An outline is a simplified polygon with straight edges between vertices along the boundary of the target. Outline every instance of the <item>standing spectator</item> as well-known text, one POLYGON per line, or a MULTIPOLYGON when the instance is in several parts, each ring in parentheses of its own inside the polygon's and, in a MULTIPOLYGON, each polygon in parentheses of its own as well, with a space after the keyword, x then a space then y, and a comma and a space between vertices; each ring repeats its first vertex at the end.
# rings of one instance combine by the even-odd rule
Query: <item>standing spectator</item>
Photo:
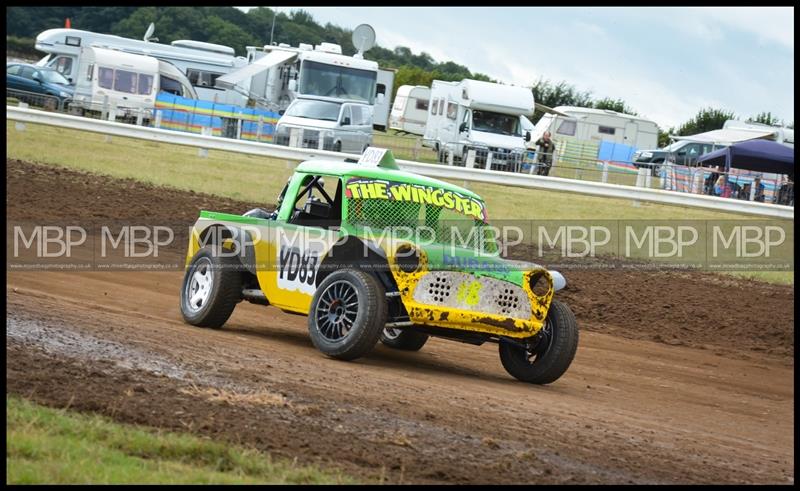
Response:
POLYGON ((759 176, 754 179, 753 184, 753 188, 755 188, 753 200, 760 202, 764 202, 765 199, 764 194, 765 186, 761 181, 761 177, 759 176))
POLYGON ((549 131, 545 131, 542 137, 535 142, 536 147, 537 169, 537 174, 545 176, 549 174, 552 164, 553 157, 555 150, 555 143, 551 138, 551 134, 549 131))

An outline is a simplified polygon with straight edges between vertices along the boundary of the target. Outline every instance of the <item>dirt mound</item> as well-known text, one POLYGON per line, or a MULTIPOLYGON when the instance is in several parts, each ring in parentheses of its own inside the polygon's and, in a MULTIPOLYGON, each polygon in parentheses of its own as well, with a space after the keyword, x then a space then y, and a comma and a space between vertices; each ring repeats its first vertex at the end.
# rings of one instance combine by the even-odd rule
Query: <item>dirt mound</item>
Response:
POLYGON ((271 205, 249 203, 212 195, 156 186, 131 179, 119 179, 47 165, 41 165, 15 160, 7 160, 6 176, 7 202, 6 220, 47 221, 57 219, 87 221, 99 219, 122 220, 136 220, 142 222, 180 223, 185 222, 191 225, 198 217, 200 210, 210 210, 231 213, 243 213, 257 206, 266 208, 271 205))

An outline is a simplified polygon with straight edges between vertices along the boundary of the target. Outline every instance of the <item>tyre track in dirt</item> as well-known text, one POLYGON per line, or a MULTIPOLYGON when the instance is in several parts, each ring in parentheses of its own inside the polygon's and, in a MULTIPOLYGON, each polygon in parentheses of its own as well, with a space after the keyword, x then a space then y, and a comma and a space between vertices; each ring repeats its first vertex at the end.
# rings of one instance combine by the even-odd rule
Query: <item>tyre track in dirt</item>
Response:
MULTIPOLYGON (((502 370, 494 344, 474 347, 434 338, 420 353, 399 353, 380 346, 371 355, 349 364, 328 359, 314 349, 306 333, 306 318, 248 304, 240 304, 226 327, 220 331, 195 328, 182 323, 177 302, 181 272, 9 272, 7 278, 7 393, 20 394, 49 405, 103 413, 122 421, 186 431, 248 445, 301 461, 337 468, 365 479, 393 482, 678 483, 793 483, 793 352, 747 350, 724 344, 706 350, 622 337, 631 326, 613 324, 617 331, 608 330, 589 314, 579 318, 583 332, 575 361, 566 375, 552 386, 538 387, 515 382, 502 370)), ((206 199, 201 208, 239 212, 253 205, 175 192, 170 201, 155 201, 173 192, 60 170, 56 180, 49 168, 14 162, 7 171, 9 219, 26 220, 34 216, 84 219, 87 214, 124 215, 109 203, 130 204, 139 218, 194 221, 197 203, 186 212, 173 210, 206 199)), ((664 282, 705 287, 720 295, 719 284, 674 276, 659 277, 664 282)), ((612 275, 609 288, 624 292, 629 282, 612 275)), ((587 297, 592 289, 570 273, 570 281, 587 297)))

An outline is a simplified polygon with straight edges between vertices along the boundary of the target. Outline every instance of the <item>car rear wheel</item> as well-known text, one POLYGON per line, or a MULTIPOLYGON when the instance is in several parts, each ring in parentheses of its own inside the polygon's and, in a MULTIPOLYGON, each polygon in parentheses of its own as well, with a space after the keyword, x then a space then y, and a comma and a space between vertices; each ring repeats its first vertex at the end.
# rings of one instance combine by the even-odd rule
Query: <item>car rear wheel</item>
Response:
POLYGON ((309 333, 314 346, 329 357, 345 360, 352 360, 365 355, 373 349, 381 335, 386 323, 387 309, 384 290, 375 278, 364 272, 353 269, 343 269, 330 274, 319 286, 313 298, 308 318, 309 333))
POLYGON ((407 351, 418 351, 427 343, 429 336, 426 334, 411 330, 386 327, 381 334, 381 342, 390 348, 407 351))
POLYGON ((221 328, 228 319, 236 305, 242 298, 242 276, 239 270, 240 262, 234 257, 226 257, 221 255, 221 249, 216 249, 211 246, 207 246, 200 249, 192 259, 185 273, 181 291, 181 311, 184 319, 187 323, 200 327, 221 328))
POLYGON ((502 364, 509 374, 521 381, 536 384, 549 384, 561 377, 566 371, 574 358, 578 343, 578 326, 574 315, 567 305, 561 302, 553 300, 543 327, 533 344, 526 345, 502 339, 499 345, 499 351, 502 364))

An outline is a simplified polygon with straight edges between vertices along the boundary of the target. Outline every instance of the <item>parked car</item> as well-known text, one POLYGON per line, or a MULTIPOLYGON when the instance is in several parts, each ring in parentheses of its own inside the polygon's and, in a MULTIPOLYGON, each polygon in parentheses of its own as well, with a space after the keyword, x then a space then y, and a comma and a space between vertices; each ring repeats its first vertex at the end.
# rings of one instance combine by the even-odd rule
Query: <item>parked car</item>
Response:
POLYGON ((663 164, 668 153, 666 150, 641 150, 634 153, 633 158, 633 163, 636 168, 640 168, 643 167, 651 169, 652 175, 657 176, 660 169, 662 163, 663 164))
POLYGON ((688 140, 679 140, 661 149, 651 150, 641 150, 634 153, 633 162, 636 167, 647 167, 652 169, 653 175, 658 175, 661 167, 665 162, 676 165, 693 166, 697 164, 697 159, 702 155, 726 146, 725 144, 700 142, 688 140))
POLYGON ((288 107, 276 125, 275 144, 361 154, 372 143, 373 123, 372 106, 365 104, 298 97, 288 107))
POLYGON ((67 79, 56 70, 23 63, 7 63, 7 90, 15 90, 33 93, 51 97, 43 97, 38 101, 18 94, 18 99, 26 99, 28 103, 36 104, 42 100, 45 101, 40 104, 52 109, 72 99, 73 91, 67 79))

